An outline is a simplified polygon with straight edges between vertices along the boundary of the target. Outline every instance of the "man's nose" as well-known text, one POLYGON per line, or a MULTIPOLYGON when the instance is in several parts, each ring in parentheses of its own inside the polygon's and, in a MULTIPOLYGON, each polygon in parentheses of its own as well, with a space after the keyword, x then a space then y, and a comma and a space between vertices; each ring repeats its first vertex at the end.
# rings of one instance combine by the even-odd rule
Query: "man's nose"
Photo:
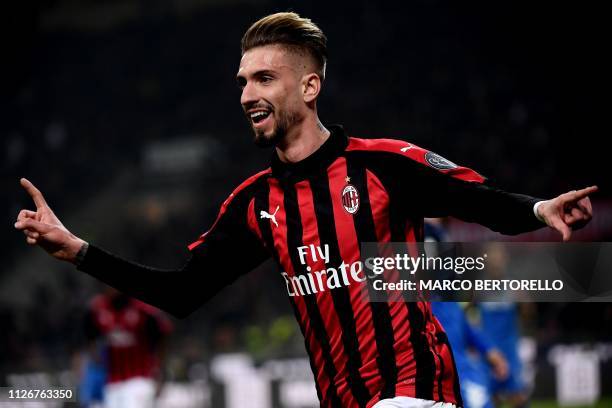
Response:
POLYGON ((248 83, 247 83, 242 90, 240 102, 245 107, 257 101, 256 94, 252 85, 248 83))

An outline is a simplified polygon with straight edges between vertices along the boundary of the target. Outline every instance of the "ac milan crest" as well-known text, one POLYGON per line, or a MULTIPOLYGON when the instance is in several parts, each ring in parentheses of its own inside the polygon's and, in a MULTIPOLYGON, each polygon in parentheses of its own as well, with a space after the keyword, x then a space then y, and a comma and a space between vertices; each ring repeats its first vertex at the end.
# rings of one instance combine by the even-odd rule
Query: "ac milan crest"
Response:
POLYGON ((360 203, 360 199, 359 194, 356 188, 352 185, 349 184, 344 187, 341 197, 344 209, 350 214, 354 214, 358 211, 360 203))

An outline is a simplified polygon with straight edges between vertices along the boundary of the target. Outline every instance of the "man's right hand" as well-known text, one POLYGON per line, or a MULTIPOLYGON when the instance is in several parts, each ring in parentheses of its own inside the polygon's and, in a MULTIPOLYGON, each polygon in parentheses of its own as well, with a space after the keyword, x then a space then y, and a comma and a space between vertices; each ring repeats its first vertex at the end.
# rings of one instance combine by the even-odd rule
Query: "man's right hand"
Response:
POLYGON ((21 209, 15 224, 15 228, 24 232, 28 244, 33 245, 39 245, 52 256, 58 259, 76 263, 77 254, 86 242, 72 234, 60 221, 55 215, 46 202, 42 194, 31 182, 23 177, 19 182, 32 198, 36 207, 36 211, 21 209))

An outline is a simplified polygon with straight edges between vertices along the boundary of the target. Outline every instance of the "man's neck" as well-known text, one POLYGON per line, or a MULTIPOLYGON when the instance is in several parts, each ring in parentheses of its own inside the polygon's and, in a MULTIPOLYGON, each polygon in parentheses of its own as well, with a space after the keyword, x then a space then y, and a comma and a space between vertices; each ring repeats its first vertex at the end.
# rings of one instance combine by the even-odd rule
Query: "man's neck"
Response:
POLYGON ((305 121, 290 131, 286 136, 284 143, 277 145, 276 150, 279 158, 282 162, 289 163, 295 163, 300 161, 309 156, 322 146, 329 137, 330 133, 316 117, 314 121, 305 121))

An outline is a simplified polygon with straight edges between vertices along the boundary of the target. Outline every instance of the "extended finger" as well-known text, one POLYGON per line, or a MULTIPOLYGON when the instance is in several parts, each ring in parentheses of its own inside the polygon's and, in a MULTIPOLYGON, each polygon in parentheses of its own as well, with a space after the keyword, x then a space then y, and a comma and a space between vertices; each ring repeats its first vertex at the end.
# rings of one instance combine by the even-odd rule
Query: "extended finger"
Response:
POLYGON ((566 200, 564 201, 577 201, 588 196, 589 195, 594 193, 599 190, 597 186, 592 186, 579 190, 578 190, 567 193, 564 195, 566 200))
POLYGON ((48 206, 41 192, 28 180, 24 178, 20 178, 20 183, 25 190, 26 190, 33 200, 35 204, 38 209, 48 206))

